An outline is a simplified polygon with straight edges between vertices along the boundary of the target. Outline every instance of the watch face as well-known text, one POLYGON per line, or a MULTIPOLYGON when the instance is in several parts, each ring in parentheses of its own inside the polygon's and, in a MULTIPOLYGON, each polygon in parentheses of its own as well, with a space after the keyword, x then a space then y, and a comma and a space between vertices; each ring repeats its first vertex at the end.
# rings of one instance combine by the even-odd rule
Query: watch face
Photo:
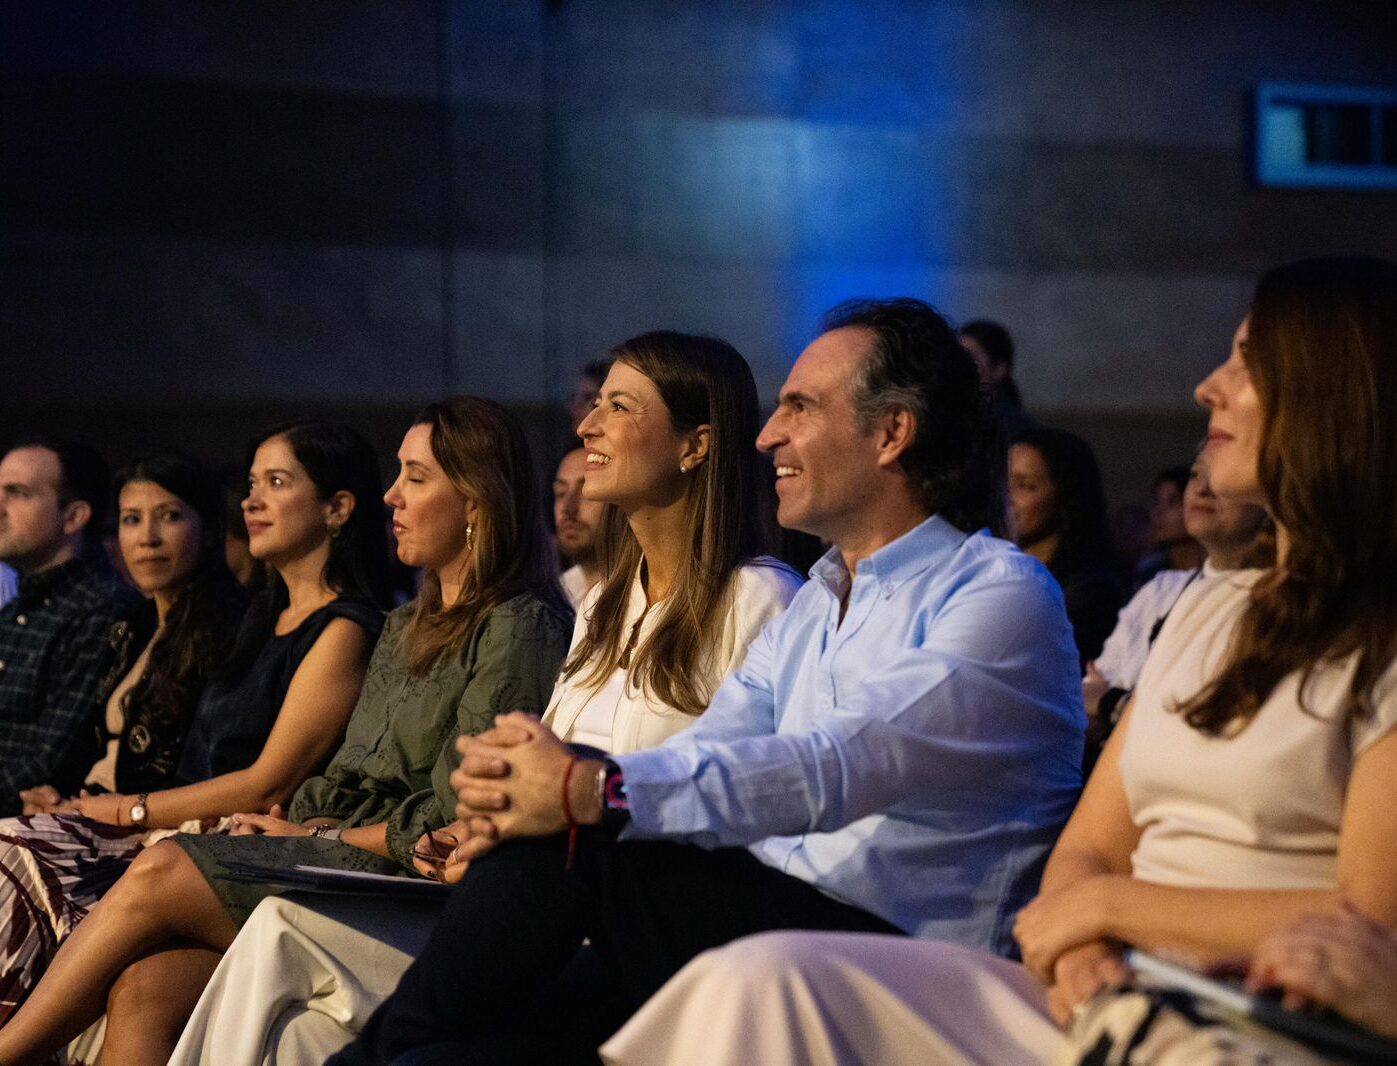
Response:
POLYGON ((146 809, 144 805, 137 803, 131 808, 130 815, 132 821, 136 823, 144 822, 146 815, 146 809))

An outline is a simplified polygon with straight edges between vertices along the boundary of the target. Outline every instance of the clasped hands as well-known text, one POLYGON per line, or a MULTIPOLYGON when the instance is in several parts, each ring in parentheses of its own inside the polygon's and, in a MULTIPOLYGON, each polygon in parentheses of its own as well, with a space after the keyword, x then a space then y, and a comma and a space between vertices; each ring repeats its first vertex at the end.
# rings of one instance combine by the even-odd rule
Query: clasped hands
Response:
POLYGON ((565 778, 569 793, 568 806, 575 822, 591 824, 600 820, 601 813, 592 784, 600 762, 579 759, 570 776, 567 768, 573 756, 568 747, 534 716, 516 712, 497 717, 493 728, 479 735, 459 737, 456 748, 463 758, 449 781, 457 796, 457 821, 437 832, 425 834, 416 848, 414 865, 422 875, 451 884, 460 880, 470 862, 491 850, 499 841, 513 837, 549 835, 569 827, 563 796, 565 778))
POLYGON ((1014 930, 1025 966, 1048 987, 1048 1007, 1057 1023, 1066 1027, 1076 1010, 1103 988, 1118 986, 1129 980, 1129 971, 1124 962, 1121 946, 1111 938, 1106 909, 1117 877, 1111 874, 1086 878, 1035 898, 1019 913, 1014 930))
POLYGON ((460 738, 456 745, 463 759, 450 781, 458 796, 457 817, 469 822, 474 830, 491 834, 495 839, 548 835, 566 829, 571 822, 586 824, 599 823, 602 813, 593 786, 601 761, 576 758, 568 747, 534 716, 516 712, 497 717, 494 728, 477 736, 460 738), (570 775, 567 767, 575 761, 570 775))

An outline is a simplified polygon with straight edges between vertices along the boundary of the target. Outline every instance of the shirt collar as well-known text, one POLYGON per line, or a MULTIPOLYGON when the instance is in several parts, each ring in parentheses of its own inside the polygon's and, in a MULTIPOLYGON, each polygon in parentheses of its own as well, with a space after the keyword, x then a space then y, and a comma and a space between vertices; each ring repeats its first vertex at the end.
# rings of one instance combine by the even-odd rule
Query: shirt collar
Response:
POLYGON ((86 571, 86 562, 80 557, 76 557, 64 563, 30 574, 19 576, 18 595, 26 600, 49 594, 76 583, 86 571))
MULTIPOLYGON (((939 565, 967 539, 967 534, 934 514, 906 533, 877 550, 858 564, 857 578, 876 582, 883 591, 889 591, 912 577, 939 565)), ((834 546, 811 567, 810 576, 839 598, 851 581, 838 547, 834 546)))

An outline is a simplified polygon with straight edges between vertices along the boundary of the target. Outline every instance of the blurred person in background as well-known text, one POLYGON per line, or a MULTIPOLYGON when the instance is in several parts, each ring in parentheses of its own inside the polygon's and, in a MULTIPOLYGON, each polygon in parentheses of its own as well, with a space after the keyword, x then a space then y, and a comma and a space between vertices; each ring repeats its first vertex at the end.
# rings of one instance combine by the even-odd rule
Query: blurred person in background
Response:
POLYGON ((1188 534, 1184 516, 1184 496, 1190 476, 1190 468, 1186 466, 1168 467, 1157 476, 1152 487, 1149 514, 1153 551, 1136 565, 1136 588, 1142 585, 1162 570, 1191 570, 1203 564, 1204 548, 1188 534))
POLYGON ((602 385, 610 370, 613 359, 609 356, 587 362, 579 371, 577 382, 566 403, 574 433, 595 405, 602 385))
POLYGON ((1113 571, 1110 539, 1099 470, 1090 444, 1072 433, 1038 426, 1015 436, 1009 456, 1009 504, 1013 539, 1020 548, 1047 566, 1062 588, 1068 617, 1072 625, 1082 668, 1098 654, 1115 624, 1122 597, 1113 571))
POLYGON ((554 516, 557 546, 560 554, 569 565, 560 578, 563 589, 574 609, 578 608, 586 594, 603 576, 598 551, 598 536, 605 513, 605 503, 584 497, 583 488, 587 467, 586 448, 578 447, 568 452, 559 463, 553 483, 554 516))
POLYGON ((964 324, 960 329, 959 338, 962 345, 974 358, 983 384, 989 394, 992 410, 1007 435, 1011 437, 1034 426, 1036 421, 1025 411, 1019 389, 1013 375, 1015 348, 1011 335, 1005 327, 991 320, 977 319, 964 324))
POLYGON ((247 494, 247 469, 229 467, 219 471, 218 477, 223 508, 223 521, 225 562, 229 570, 242 586, 255 592, 260 591, 263 569, 250 550, 248 531, 243 517, 242 502, 247 494))
POLYGON ((1188 533, 1202 545, 1207 555, 1202 565, 1191 570, 1163 570, 1138 590, 1123 609, 1098 658, 1087 665, 1082 694, 1089 722, 1084 770, 1088 774, 1135 685, 1148 654, 1169 613, 1187 587, 1196 582, 1210 582, 1242 568, 1268 566, 1274 561, 1275 545, 1273 530, 1263 509, 1243 501, 1219 498, 1210 488, 1207 455, 1200 453, 1193 465, 1185 492, 1184 513, 1188 533))

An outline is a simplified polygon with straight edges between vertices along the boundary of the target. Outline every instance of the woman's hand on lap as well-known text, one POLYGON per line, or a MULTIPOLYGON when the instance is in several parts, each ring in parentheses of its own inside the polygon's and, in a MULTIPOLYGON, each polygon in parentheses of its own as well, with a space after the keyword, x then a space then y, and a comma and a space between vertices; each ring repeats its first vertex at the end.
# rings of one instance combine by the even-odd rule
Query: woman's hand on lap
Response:
POLYGON ((1060 955, 1053 967, 1053 982, 1048 991, 1049 1009, 1055 1021, 1064 1028, 1069 1025, 1077 1009, 1088 1001, 1102 988, 1117 986, 1126 982, 1130 976, 1119 948, 1105 941, 1094 941, 1070 949, 1060 955))
POLYGON ((1336 914, 1318 914, 1301 917, 1263 941, 1254 953, 1246 982, 1251 991, 1282 988, 1284 1005, 1292 1009, 1311 1004, 1333 1009, 1349 1019, 1389 1037, 1397 1038, 1397 933, 1347 908, 1336 914))
POLYGON ((130 822, 127 813, 133 801, 128 797, 117 794, 90 795, 83 791, 75 803, 75 812, 87 819, 117 826, 129 826, 130 822))
POLYGON ((440 830, 425 833, 414 850, 414 867, 422 876, 447 884, 458 884, 471 862, 493 848, 497 841, 492 827, 487 820, 476 820, 475 826, 463 820, 458 820, 440 830))
POLYGON ((281 805, 274 805, 268 814, 236 814, 232 816, 229 833, 234 836, 261 835, 276 837, 308 837, 313 834, 309 828, 285 819, 281 805))
POLYGON ((1125 878, 1112 875, 1098 875, 1083 879, 1056 891, 1036 897, 1019 913, 1014 930, 1026 966, 1046 985, 1054 984, 1054 967, 1059 958, 1073 948, 1111 937, 1106 918, 1112 893, 1125 878))
POLYGON ((22 804, 22 815, 27 816, 57 812, 66 803, 58 790, 50 785, 41 785, 33 788, 21 790, 19 794, 22 804))

